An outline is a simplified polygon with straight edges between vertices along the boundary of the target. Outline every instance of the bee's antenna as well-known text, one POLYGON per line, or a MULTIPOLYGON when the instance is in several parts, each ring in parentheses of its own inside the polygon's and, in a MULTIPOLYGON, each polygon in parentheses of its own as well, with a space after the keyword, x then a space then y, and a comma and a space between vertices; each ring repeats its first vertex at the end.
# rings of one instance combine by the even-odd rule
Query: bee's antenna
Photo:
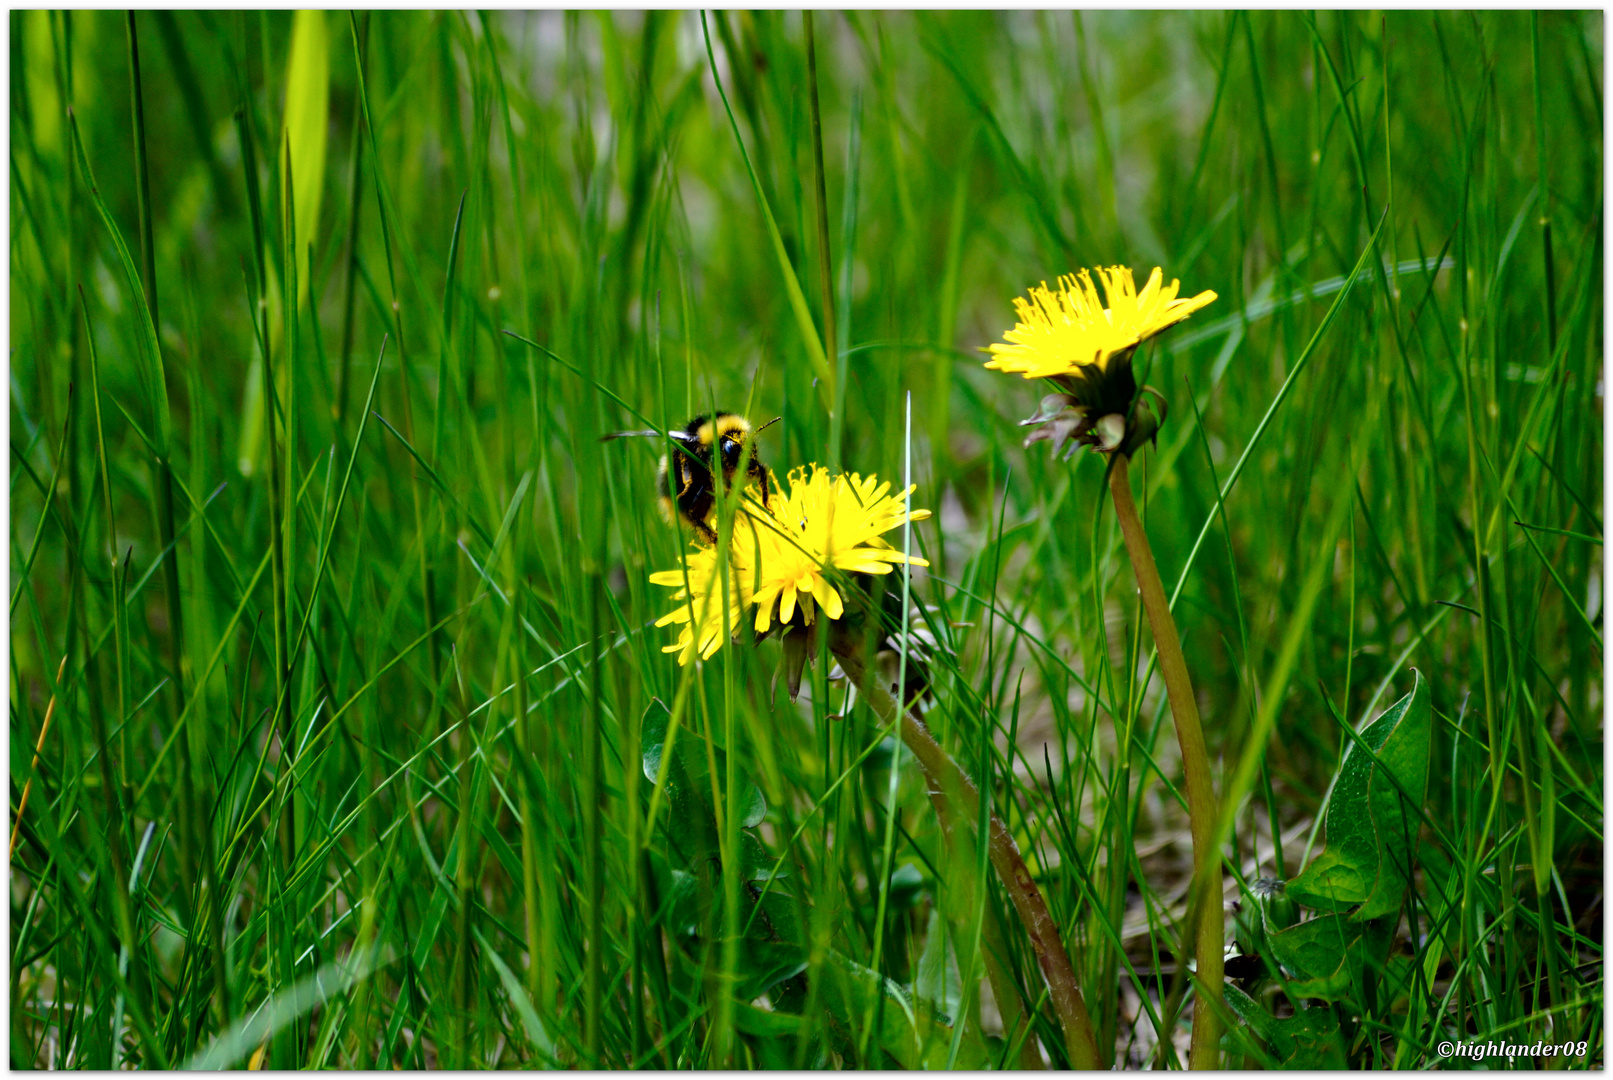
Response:
POLYGON ((752 434, 758 434, 770 426, 780 421, 783 417, 776 417, 768 421, 755 428, 752 434))

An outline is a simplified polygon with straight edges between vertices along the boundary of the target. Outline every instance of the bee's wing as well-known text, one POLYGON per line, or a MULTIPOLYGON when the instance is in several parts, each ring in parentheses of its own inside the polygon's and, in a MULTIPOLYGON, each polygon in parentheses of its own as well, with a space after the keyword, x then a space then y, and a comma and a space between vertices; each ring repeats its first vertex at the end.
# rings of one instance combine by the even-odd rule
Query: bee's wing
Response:
POLYGON ((670 438, 681 441, 688 441, 692 438, 685 432, 681 431, 663 432, 652 429, 648 430, 632 430, 612 432, 601 436, 600 441, 608 441, 625 437, 670 438))

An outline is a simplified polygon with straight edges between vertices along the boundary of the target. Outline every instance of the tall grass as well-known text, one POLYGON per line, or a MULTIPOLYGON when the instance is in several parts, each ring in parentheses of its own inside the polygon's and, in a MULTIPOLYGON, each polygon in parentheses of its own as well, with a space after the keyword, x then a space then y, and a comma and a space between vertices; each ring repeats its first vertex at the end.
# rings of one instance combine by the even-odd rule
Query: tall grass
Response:
POLYGON ((1435 706, 1434 766, 1394 960, 1414 973, 1351 1026, 1356 1064, 1433 1066, 1442 1039, 1586 1040, 1602 1064, 1602 17, 1574 12, 826 14, 757 13, 73 13, 11 13, 11 809, 29 788, 10 865, 13 1066, 698 1067, 1066 1064, 1063 1038, 1021 924, 976 847, 946 844, 917 769, 820 656, 791 704, 771 641, 680 670, 653 623, 671 602, 646 576, 675 565, 682 540, 654 511, 655 445, 597 437, 724 408, 783 419, 758 446, 776 471, 815 460, 899 481, 910 448, 920 523, 912 600, 940 641, 926 721, 1016 836, 1071 950, 1106 1064, 1182 1067, 1195 1004, 1172 995, 1191 870, 1182 773, 1148 636, 1096 455, 1063 463, 1019 443, 1037 388, 980 368, 1022 288, 1084 265, 1156 266, 1221 300, 1136 357, 1171 409, 1156 446, 1133 461, 1133 481, 1182 637, 1228 812, 1227 903, 1304 866, 1351 730, 1425 677, 1435 706), (703 761, 731 859, 750 781, 765 801, 754 881, 714 871, 675 842, 694 811, 640 762, 670 712, 703 761))

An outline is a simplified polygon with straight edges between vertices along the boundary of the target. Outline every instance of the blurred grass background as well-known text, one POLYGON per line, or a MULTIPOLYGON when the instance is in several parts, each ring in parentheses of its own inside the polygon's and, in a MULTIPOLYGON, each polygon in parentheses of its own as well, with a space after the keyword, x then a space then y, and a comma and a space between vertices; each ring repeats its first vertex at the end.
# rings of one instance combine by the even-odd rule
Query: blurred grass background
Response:
POLYGON ((960 1063, 959 1045, 985 1047, 976 1065, 1063 1063, 1056 1023, 1014 912, 965 855, 947 856, 918 773, 818 665, 796 706, 774 682, 778 645, 728 650, 691 677, 660 652, 669 597, 644 579, 675 564, 681 541, 653 510, 656 446, 596 436, 645 424, 673 426, 713 406, 784 419, 758 445, 775 471, 815 460, 901 480, 910 393, 916 546, 932 561, 913 586, 943 644, 928 721, 1015 832, 1072 949, 1105 1054, 1119 1065, 1179 1066, 1192 1011, 1160 1021, 1191 870, 1179 761, 1096 457, 1060 463, 1019 443, 1039 388, 980 368, 1023 287, 1084 266, 1121 262, 1221 298, 1136 359, 1171 415, 1133 470, 1219 766, 1231 774, 1260 708, 1275 701, 1276 728, 1227 852, 1230 882, 1294 875, 1313 841, 1345 735, 1426 676, 1436 709, 1434 761, 1417 875, 1396 950, 1420 975, 1351 1027, 1356 1064, 1426 1065, 1441 1038, 1586 1039, 1602 1060, 1602 26, 1598 12, 818 14, 814 26, 826 202, 818 204, 805 25, 799 13, 717 13, 704 24, 734 125, 718 95, 699 14, 79 12, 10 14, 11 808, 32 785, 11 854, 11 1063, 18 1068, 260 1062, 273 1067, 744 1067, 960 1063), (685 695, 684 736, 736 756, 768 804, 756 834, 798 927, 726 951, 707 876, 677 854, 678 814, 639 768, 648 718, 685 695), (868 968, 914 996, 921 1056, 908 1061, 886 1034, 894 991, 850 1009, 824 986, 868 968), (980 904, 998 911, 1018 1003, 978 994, 980 904))

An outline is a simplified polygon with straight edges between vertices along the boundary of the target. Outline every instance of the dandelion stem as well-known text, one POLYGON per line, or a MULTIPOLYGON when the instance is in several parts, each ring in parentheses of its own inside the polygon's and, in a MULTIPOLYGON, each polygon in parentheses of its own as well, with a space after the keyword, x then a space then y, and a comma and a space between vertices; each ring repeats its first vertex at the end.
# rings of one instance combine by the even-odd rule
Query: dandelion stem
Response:
POLYGON ((1159 667, 1164 677, 1185 772, 1195 869, 1185 952, 1196 953, 1198 993, 1214 998, 1195 1011, 1189 1060, 1193 1069, 1217 1069, 1220 1032, 1218 1017, 1224 968, 1224 924, 1218 913, 1222 891, 1220 860, 1214 849, 1217 808, 1206 747, 1193 690, 1171 610, 1130 489, 1128 457, 1116 453, 1110 471, 1111 494, 1158 653, 1159 667))
MULTIPOLYGON (((990 817, 988 854, 1027 930, 1060 1020, 1071 1067, 1080 1070, 1096 1070, 1099 1066, 1095 1041, 1076 973, 1047 906, 1016 845, 1000 818, 994 813, 990 817)), ((901 737, 926 776, 931 792, 960 801, 959 819, 970 820, 978 816, 978 793, 973 783, 939 745, 922 722, 910 714, 901 715, 901 737)), ((829 643, 843 670, 882 722, 889 723, 897 716, 897 704, 878 681, 869 678, 864 656, 863 634, 836 621, 829 643)))
MULTIPOLYGON (((1009 955, 1001 926, 993 907, 988 903, 983 907, 980 928, 979 945, 985 973, 998 1007, 1005 1033, 1020 1032, 1027 1023, 1020 990, 1000 959, 1009 955)), ((950 853, 956 842, 958 822, 951 803, 944 792, 932 789, 929 794, 950 853)), ((1023 1071, 1046 1070, 1034 1033, 1022 1041, 1018 1061, 1018 1068, 1023 1071)), ((968 1015, 966 1010, 955 1019, 956 1024, 965 1024, 968 1015)))

